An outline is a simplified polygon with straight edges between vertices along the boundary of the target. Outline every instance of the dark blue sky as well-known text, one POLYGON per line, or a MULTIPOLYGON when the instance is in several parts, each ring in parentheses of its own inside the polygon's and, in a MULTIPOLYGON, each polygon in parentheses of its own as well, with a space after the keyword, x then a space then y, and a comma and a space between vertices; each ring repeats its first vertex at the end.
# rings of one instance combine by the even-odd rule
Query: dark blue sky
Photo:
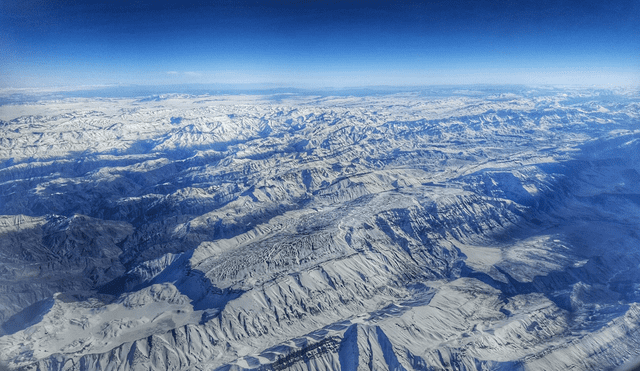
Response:
POLYGON ((211 3, 194 1, 65 1, 1 0, 0 5, 0 87, 39 87, 107 84, 264 83, 301 87, 503 83, 548 84, 640 84, 640 0, 527 1, 514 0, 472 1, 287 1, 220 1, 211 3))

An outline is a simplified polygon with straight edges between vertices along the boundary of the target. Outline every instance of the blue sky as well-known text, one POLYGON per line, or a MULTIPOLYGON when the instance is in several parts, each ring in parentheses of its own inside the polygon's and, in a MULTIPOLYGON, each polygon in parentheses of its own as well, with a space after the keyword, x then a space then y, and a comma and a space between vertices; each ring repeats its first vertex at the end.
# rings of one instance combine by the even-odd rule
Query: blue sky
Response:
POLYGON ((640 85, 640 0, 583 1, 563 0, 553 1, 487 0, 465 1, 339 1, 335 0, 213 1, 72 1, 1 0, 0 5, 0 87, 44 87, 113 84, 142 84, 222 83, 227 84, 259 83, 299 87, 340 87, 378 85, 478 84, 525 84, 640 85))

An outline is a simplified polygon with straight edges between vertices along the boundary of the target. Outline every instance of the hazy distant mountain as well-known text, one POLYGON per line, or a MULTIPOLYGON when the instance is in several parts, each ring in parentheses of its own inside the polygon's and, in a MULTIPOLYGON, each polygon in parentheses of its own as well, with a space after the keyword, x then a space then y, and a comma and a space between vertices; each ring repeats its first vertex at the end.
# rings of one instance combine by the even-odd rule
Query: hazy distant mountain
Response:
POLYGON ((50 96, 44 99, 5 98, 0 114, 0 359, 12 369, 37 370, 270 370, 609 370, 640 357, 640 95, 635 91, 485 87, 371 93, 364 90, 341 95, 270 91, 270 95, 197 95, 175 94, 122 98, 50 96))

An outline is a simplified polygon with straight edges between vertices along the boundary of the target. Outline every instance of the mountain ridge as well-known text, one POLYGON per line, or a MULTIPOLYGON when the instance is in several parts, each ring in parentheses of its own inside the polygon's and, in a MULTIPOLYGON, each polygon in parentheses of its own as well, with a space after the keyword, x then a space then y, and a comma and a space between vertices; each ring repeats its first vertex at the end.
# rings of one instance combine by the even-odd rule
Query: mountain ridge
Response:
POLYGON ((12 258, 1 264, 5 284, 0 296, 2 361, 17 369, 297 369, 462 369, 466 370, 612 368, 637 356, 640 275, 633 269, 640 263, 635 226, 640 222, 637 96, 599 98, 594 92, 585 90, 543 95, 426 97, 397 95, 366 97, 287 97, 274 102, 268 97, 235 96, 169 97, 159 102, 133 99, 74 99, 41 103, 51 111, 50 115, 19 117, 1 123, 8 136, 0 143, 0 252, 12 258))

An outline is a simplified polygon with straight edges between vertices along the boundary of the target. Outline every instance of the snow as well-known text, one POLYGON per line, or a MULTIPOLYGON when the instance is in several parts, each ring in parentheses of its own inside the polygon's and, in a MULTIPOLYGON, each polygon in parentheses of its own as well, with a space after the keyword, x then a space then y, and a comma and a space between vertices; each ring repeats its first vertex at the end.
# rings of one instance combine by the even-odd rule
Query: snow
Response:
POLYGON ((611 369, 639 357, 640 245, 638 95, 613 93, 604 101, 595 91, 565 90, 440 94, 436 97, 407 94, 362 97, 165 95, 160 99, 64 99, 0 107, 0 360, 11 368, 70 369, 154 369, 401 370, 434 369, 498 370, 611 369))

